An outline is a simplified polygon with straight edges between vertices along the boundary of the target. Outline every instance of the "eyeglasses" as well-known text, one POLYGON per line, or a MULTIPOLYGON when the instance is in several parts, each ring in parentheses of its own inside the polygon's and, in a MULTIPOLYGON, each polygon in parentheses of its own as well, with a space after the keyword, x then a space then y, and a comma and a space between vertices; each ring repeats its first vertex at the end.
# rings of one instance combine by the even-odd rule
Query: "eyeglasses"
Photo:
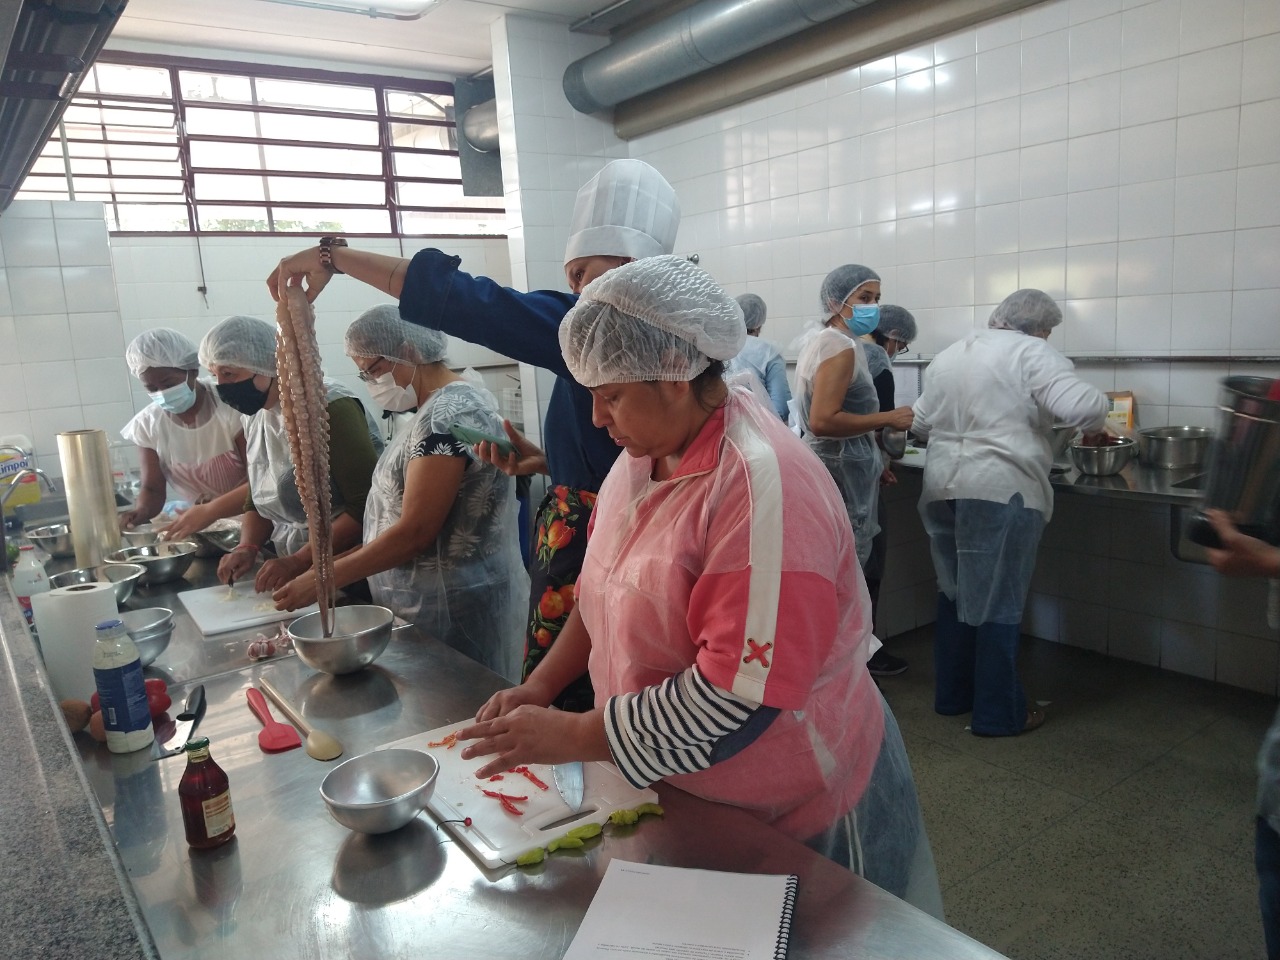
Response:
POLYGON ((371 364, 367 368, 359 369, 357 376, 359 380, 365 383, 373 383, 386 372, 385 369, 381 372, 377 373, 372 372, 381 365, 396 363, 384 357, 379 357, 371 364))

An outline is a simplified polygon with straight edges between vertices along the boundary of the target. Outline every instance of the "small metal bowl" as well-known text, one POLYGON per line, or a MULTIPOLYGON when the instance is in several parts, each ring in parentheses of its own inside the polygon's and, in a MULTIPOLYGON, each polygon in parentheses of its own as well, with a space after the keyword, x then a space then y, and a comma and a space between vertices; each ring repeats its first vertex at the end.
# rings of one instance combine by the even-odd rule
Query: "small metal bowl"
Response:
POLYGON ((72 557, 76 554, 70 530, 68 524, 54 524, 33 529, 25 532, 25 536, 29 542, 45 550, 51 557, 56 559, 72 557))
POLYGON ((81 568, 53 575, 49 577, 50 588, 56 588, 81 584, 100 582, 111 582, 114 586, 117 605, 123 605, 132 595, 136 585, 146 570, 139 564, 117 563, 119 564, 105 564, 91 568, 81 568))
POLYGON ((138 582, 144 586, 167 583, 182 578, 195 559, 198 544, 191 541, 164 541, 151 545, 127 547, 111 553, 104 560, 109 564, 122 563, 142 565, 145 572, 138 582))
POLYGON ((154 662, 169 644, 173 629, 173 611, 167 608, 155 607, 121 612, 120 617, 124 624, 126 631, 137 647, 144 667, 154 662))
POLYGON ((307 614, 290 623, 287 630, 298 658, 315 670, 334 675, 353 673, 373 663, 389 644, 395 615, 389 608, 373 605, 353 605, 335 608, 333 636, 324 637, 318 612, 307 614))
POLYGON ((159 542, 162 528, 150 523, 145 523, 129 529, 121 530, 121 537, 129 546, 140 546, 151 545, 159 542))
POLYGON ((320 792, 331 814, 336 821, 354 831, 369 834, 387 833, 401 828, 414 819, 426 806, 433 792, 439 768, 438 760, 423 751, 400 747, 373 751, 345 761, 328 773, 320 787, 320 792))
POLYGON ((1079 441, 1073 442, 1069 448, 1072 461, 1080 472, 1089 476, 1109 476, 1119 473, 1136 453, 1137 445, 1133 438, 1117 438, 1104 445, 1085 445, 1079 441))

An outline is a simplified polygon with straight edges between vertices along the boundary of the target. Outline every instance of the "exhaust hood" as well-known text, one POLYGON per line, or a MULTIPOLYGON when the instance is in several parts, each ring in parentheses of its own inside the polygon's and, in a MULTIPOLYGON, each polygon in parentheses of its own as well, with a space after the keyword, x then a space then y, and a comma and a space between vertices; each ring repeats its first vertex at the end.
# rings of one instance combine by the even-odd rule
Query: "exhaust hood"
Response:
POLYGON ((128 0, 11 0, 0 4, 0 50, 5 55, 0 73, 0 212, 6 210, 51 135, 87 69, 93 64, 128 0))

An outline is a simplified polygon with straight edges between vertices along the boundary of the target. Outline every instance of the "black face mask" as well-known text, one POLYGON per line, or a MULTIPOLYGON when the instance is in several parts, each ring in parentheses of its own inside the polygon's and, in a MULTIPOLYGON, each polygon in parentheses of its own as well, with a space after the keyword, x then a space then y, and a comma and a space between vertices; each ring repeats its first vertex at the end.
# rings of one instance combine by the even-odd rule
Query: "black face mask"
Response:
POLYGON ((219 383, 216 387, 220 399, 239 413, 251 416, 263 409, 269 390, 260 390, 253 384, 254 376, 250 377, 244 380, 231 383, 219 383))

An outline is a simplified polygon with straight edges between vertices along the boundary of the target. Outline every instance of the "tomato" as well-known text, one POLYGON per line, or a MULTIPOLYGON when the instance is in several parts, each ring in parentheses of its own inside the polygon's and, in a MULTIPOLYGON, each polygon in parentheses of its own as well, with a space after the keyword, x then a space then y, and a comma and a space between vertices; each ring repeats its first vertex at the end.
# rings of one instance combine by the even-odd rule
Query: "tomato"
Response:
MULTIPOLYGON (((145 684, 150 715, 154 719, 166 712, 173 702, 167 692, 167 684, 161 679, 147 678, 145 684)), ((95 691, 92 695, 90 702, 91 711, 97 712, 101 710, 99 694, 95 691)))

